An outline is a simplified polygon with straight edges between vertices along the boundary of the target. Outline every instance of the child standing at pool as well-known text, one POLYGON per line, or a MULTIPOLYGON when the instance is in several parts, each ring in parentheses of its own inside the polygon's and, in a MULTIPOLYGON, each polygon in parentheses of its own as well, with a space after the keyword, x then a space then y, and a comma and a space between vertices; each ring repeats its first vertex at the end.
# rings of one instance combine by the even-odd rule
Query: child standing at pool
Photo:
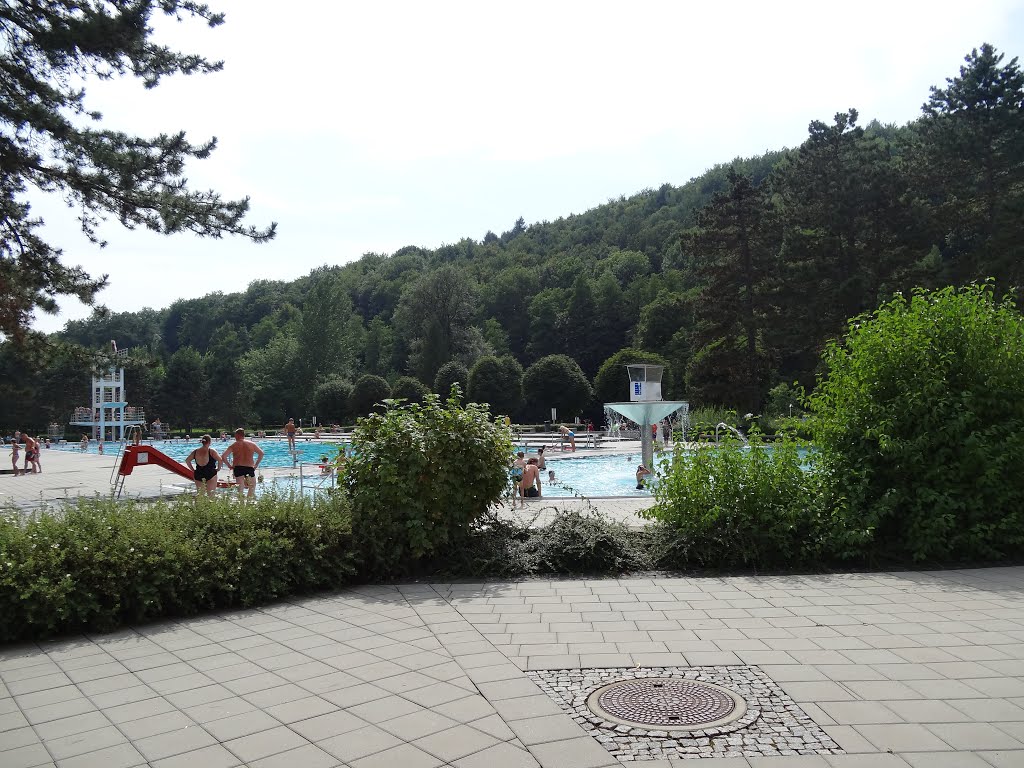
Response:
POLYGON ((19 443, 20 437, 20 431, 15 431, 12 443, 12 458, 13 472, 15 477, 19 476, 22 473, 18 466, 20 447, 19 443))
POLYGON ((521 483, 524 473, 526 465, 525 458, 525 452, 519 451, 512 465, 510 475, 513 485, 513 495, 512 506, 515 507, 515 499, 518 494, 522 500, 521 483))

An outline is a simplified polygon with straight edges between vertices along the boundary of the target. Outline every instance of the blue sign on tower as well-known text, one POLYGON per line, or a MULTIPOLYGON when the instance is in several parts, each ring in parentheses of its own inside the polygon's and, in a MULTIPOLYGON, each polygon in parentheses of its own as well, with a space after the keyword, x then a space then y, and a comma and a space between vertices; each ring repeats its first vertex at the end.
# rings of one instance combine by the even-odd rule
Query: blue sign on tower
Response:
POLYGON ((642 394, 642 382, 633 382, 634 390, 634 395, 638 396, 642 394))

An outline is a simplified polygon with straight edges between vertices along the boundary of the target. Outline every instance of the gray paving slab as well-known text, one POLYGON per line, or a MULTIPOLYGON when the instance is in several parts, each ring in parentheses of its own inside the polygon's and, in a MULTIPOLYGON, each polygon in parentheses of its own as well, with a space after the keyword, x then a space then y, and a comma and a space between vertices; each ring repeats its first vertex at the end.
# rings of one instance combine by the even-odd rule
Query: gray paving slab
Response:
POLYGON ((322 739, 316 743, 319 747, 345 763, 350 763, 361 758, 376 754, 400 745, 405 742, 376 726, 367 725, 344 734, 322 739))
POLYGON ((412 744, 442 761, 449 763, 498 744, 499 740, 488 734, 466 725, 457 725, 451 728, 417 739, 412 744))
POLYGON ((153 768, 200 768, 233 768, 242 764, 238 758, 220 745, 216 744, 150 762, 153 768))
POLYGON ((539 768, 540 765, 535 757, 526 750, 507 743, 501 743, 460 759, 452 764, 458 768, 539 768))

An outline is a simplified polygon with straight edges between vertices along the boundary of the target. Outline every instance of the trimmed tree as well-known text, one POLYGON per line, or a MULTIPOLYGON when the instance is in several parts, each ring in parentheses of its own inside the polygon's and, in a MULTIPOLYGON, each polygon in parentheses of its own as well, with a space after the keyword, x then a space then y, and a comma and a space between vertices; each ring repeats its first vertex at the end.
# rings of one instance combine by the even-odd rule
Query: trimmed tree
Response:
POLYGON ((318 418, 325 423, 344 423, 349 413, 349 402, 354 386, 340 379, 329 379, 316 387, 313 394, 313 398, 318 418))
POLYGON ((365 416, 373 412, 379 412, 384 410, 382 403, 386 399, 390 398, 392 393, 390 386, 386 380, 381 377, 367 374, 359 378, 354 384, 349 400, 349 413, 355 417, 365 416))
POLYGON ((485 403, 489 405, 491 413, 511 416, 519 410, 522 402, 523 367, 511 356, 496 357, 492 356, 485 356, 478 359, 469 373, 467 396, 470 402, 485 403))
POLYGON ((549 355, 538 360, 525 371, 523 378, 523 392, 529 414, 534 417, 545 418, 549 413, 549 408, 556 408, 563 419, 579 415, 591 402, 593 395, 591 387, 579 365, 570 357, 563 355, 549 355))
POLYGON ((421 382, 414 377, 404 376, 397 379, 392 389, 391 398, 404 400, 410 403, 419 403, 423 402, 426 396, 431 391, 421 382))
POLYGON ((442 366, 438 371, 434 381, 434 390, 439 396, 447 398, 453 385, 457 384, 463 393, 467 391, 468 381, 468 372, 465 366, 455 361, 450 361, 442 366))

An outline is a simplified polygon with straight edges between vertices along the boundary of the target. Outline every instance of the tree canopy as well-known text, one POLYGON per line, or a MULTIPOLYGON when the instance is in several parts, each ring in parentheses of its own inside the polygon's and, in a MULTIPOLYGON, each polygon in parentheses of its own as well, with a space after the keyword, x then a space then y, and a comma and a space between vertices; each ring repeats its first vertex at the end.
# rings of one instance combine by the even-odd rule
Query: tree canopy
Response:
POLYGON ((146 138, 103 127, 101 114, 88 108, 81 81, 125 76, 139 78, 146 89, 156 87, 163 77, 214 72, 223 66, 197 55, 177 52, 153 40, 151 17, 158 12, 174 18, 191 17, 215 28, 225 17, 192 0, 139 0, 131 3, 106 0, 40 2, 8 0, 0 13, 0 223, 0 332, 21 339, 35 310, 54 312, 58 295, 73 295, 91 304, 107 277, 90 277, 82 268, 63 264, 61 250, 48 243, 38 231, 43 221, 32 213, 27 197, 30 190, 59 195, 76 211, 82 233, 90 242, 103 244, 97 228, 109 216, 130 229, 141 227, 163 233, 189 232, 210 238, 236 233, 260 242, 274 237, 275 224, 263 230, 243 223, 249 200, 224 200, 214 191, 198 192, 188 188, 184 174, 186 161, 207 158, 216 147, 216 137, 193 145, 181 131, 146 138))

